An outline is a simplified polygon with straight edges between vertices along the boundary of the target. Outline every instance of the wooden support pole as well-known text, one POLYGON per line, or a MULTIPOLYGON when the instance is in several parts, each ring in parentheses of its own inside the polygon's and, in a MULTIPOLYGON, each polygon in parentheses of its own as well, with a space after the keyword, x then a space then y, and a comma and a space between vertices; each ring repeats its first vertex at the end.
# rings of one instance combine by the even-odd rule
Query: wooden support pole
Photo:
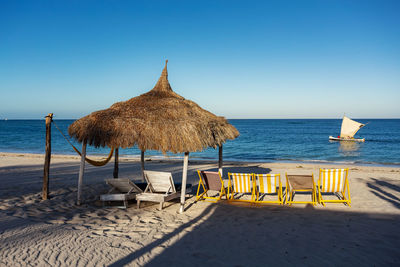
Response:
POLYGON ((119 149, 117 148, 115 148, 114 154, 114 158, 115 160, 114 165, 113 178, 118 178, 119 166, 118 167, 119 163, 119 149))
POLYGON ((45 121, 46 129, 46 137, 45 154, 44 171, 43 180, 42 199, 46 201, 49 197, 49 174, 50 170, 51 150, 51 125, 53 114, 54 113, 49 113, 46 117, 45 121))
POLYGON ((87 142, 88 141, 84 140, 82 145, 81 158, 80 169, 78 183, 77 201, 77 205, 81 205, 82 186, 83 181, 84 169, 85 165, 86 149, 87 142))
POLYGON ((218 170, 222 178, 223 176, 223 148, 222 143, 219 147, 219 157, 218 170))
POLYGON ((189 152, 185 152, 184 156, 184 160, 182 176, 182 180, 181 197, 181 201, 180 199, 181 204, 180 208, 179 213, 183 213, 184 212, 184 208, 186 191, 187 174, 188 166, 189 152))
POLYGON ((145 182, 144 169, 144 152, 142 149, 141 154, 141 166, 142 178, 143 182, 145 182))

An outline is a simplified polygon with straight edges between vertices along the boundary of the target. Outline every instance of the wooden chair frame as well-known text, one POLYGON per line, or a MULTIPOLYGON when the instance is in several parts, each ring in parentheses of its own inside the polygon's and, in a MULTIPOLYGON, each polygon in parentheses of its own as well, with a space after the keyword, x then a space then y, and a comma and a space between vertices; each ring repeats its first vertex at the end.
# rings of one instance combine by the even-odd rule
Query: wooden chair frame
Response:
POLYGON ((317 199, 316 186, 314 180, 314 176, 315 175, 311 174, 312 178, 312 188, 308 189, 295 189, 291 187, 289 182, 288 175, 286 172, 286 202, 284 203, 291 205, 294 203, 297 204, 312 204, 314 207, 317 203, 317 199), (312 201, 294 201, 294 196, 296 192, 311 192, 312 201))
POLYGON ((112 207, 125 208, 125 210, 128 206, 128 201, 136 198, 136 195, 143 192, 134 182, 127 178, 115 178, 111 179, 106 179, 106 184, 112 187, 106 194, 100 195, 100 199, 103 203, 103 207, 106 207, 105 202, 118 201, 122 201, 124 206, 114 206, 112 207))
POLYGON ((252 174, 254 175, 256 195, 255 200, 256 203, 276 203, 281 205, 284 203, 283 199, 283 195, 281 179, 280 174, 252 174), (265 196, 268 195, 274 194, 275 193, 271 193, 259 192, 261 191, 258 187, 257 182, 258 181, 260 176, 272 177, 270 176, 274 175, 278 181, 279 183, 278 185, 274 185, 277 187, 276 192, 278 199, 279 200, 260 200, 260 193, 265 196))
POLYGON ((227 193, 224 184, 224 182, 221 176, 220 172, 218 172, 219 177, 221 184, 221 188, 217 197, 212 197, 208 195, 208 191, 211 189, 208 189, 204 180, 202 176, 202 171, 198 170, 199 179, 199 183, 196 195, 196 201, 204 199, 205 200, 209 200, 213 202, 217 202, 221 200, 224 195, 226 199, 227 197, 227 193), (203 191, 199 196, 200 189, 202 186, 203 191))
POLYGON ((254 203, 255 201, 256 196, 255 191, 255 183, 254 174, 252 173, 230 173, 229 171, 228 176, 229 179, 228 184, 228 201, 232 201, 247 202, 254 203), (236 192, 235 189, 234 185, 232 183, 232 176, 236 174, 241 174, 250 175, 250 180, 251 188, 252 186, 251 192, 236 192), (239 199, 235 199, 234 197, 235 193, 239 193, 243 194, 250 193, 251 195, 251 200, 239 199))
POLYGON ((180 196, 180 192, 176 191, 172 175, 173 174, 169 172, 165 172, 149 171, 145 170, 144 174, 147 184, 146 188, 143 193, 139 194, 136 197, 137 203, 137 207, 139 210, 141 201, 158 202, 159 204, 159 210, 163 210, 163 204, 180 196), (159 189, 154 188, 155 186, 154 182, 156 181, 164 185, 158 185, 159 189), (149 178, 149 174, 153 177, 154 181, 149 178))
MULTIPOLYGON (((337 192, 338 191, 332 192, 322 192, 322 176, 323 172, 326 172, 330 170, 328 169, 320 169, 320 172, 318 182, 318 188, 317 186, 318 192, 318 202, 325 206, 325 203, 342 203, 347 204, 350 208, 351 206, 351 200, 349 184, 348 179, 348 168, 347 168, 343 170, 345 171, 345 173, 343 187, 341 191, 337 192), (335 200, 325 200, 321 197, 323 193, 330 193, 335 194, 335 192, 339 199, 335 200), (347 199, 346 196, 346 190, 347 192, 347 199)), ((334 169, 336 171, 340 169, 334 169)))

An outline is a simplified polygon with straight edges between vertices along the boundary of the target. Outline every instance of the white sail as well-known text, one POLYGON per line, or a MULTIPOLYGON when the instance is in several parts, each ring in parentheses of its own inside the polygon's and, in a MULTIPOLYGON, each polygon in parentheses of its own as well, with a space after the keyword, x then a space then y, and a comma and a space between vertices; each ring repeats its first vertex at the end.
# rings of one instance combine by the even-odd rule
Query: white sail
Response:
POLYGON ((345 116, 344 115, 342 122, 340 137, 343 138, 353 138, 353 137, 357 132, 357 131, 365 125, 355 121, 345 116))

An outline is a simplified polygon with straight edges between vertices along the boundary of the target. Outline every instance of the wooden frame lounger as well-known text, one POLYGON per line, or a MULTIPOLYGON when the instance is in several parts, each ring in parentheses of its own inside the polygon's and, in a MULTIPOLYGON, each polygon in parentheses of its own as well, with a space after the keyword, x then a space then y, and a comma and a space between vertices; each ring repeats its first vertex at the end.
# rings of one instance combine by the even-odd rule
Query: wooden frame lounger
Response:
POLYGON ((255 178, 256 188, 256 195, 255 202, 260 203, 277 203, 282 205, 283 203, 283 195, 280 174, 254 174, 255 178), (276 194, 277 196, 277 200, 261 200, 269 195, 273 195, 276 194))
POLYGON ((196 201, 204 199, 205 200, 209 199, 210 201, 218 202, 224 195, 227 199, 227 195, 223 180, 219 172, 203 171, 199 171, 198 169, 199 181, 198 187, 196 195, 196 201), (210 190, 213 191, 217 191, 218 195, 214 197, 209 196, 208 194, 210 190), (200 194, 200 188, 204 191, 200 194))
POLYGON ((349 184, 348 179, 348 168, 344 169, 320 169, 320 173, 318 183, 318 200, 324 207, 326 202, 335 203, 344 203, 351 207, 351 201, 349 184), (339 199, 335 200, 324 200, 321 195, 326 193, 336 194, 339 199), (347 198, 346 195, 346 190, 347 192, 347 198))
POLYGON ((160 204, 159 208, 161 211, 163 207, 163 203, 179 197, 180 193, 176 191, 171 172, 144 171, 144 175, 147 182, 147 186, 144 192, 136 196, 137 204, 137 208, 140 208, 140 202, 142 201, 159 202, 160 204))
POLYGON ((105 201, 122 201, 124 205, 123 206, 119 206, 117 207, 123 208, 127 208, 129 199, 130 200, 135 199, 137 194, 143 192, 140 188, 129 179, 127 178, 116 178, 112 179, 105 179, 106 183, 112 187, 108 193, 106 194, 100 195, 100 200, 103 201, 103 206, 105 201))

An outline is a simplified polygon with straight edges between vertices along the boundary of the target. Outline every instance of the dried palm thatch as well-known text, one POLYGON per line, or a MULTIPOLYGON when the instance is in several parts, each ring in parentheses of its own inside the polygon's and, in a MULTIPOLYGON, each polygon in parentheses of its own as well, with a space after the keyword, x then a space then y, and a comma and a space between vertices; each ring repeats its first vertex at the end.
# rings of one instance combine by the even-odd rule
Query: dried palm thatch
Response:
POLYGON ((195 103, 175 93, 168 82, 167 61, 160 78, 155 86, 151 91, 126 101, 113 104, 110 108, 94 112, 74 122, 68 129, 70 135, 80 142, 86 141, 89 145, 97 147, 120 147, 124 148, 136 146, 143 151, 150 150, 158 150, 164 153, 168 151, 176 153, 200 151, 208 147, 216 147, 223 144, 228 139, 235 139, 239 134, 236 128, 223 117, 219 117, 203 109, 195 103))

